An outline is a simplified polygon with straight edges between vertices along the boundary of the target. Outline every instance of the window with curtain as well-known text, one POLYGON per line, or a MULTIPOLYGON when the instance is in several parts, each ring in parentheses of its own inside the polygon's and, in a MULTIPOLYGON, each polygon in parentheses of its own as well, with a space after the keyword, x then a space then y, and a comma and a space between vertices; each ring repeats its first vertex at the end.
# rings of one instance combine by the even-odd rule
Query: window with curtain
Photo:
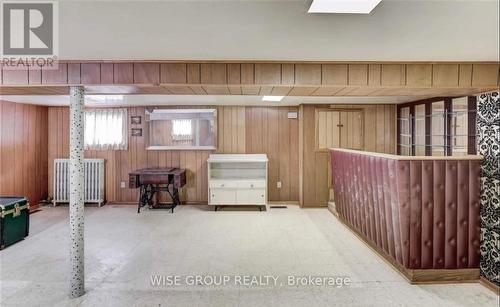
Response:
POLYGON ((85 149, 94 150, 127 150, 127 109, 121 108, 114 108, 112 109, 100 109, 86 110, 85 115, 85 133, 84 137, 85 143, 85 149))
POLYGON ((192 125, 192 120, 190 119, 175 119, 177 120, 172 120, 172 139, 181 141, 184 140, 192 140, 193 136, 192 125))

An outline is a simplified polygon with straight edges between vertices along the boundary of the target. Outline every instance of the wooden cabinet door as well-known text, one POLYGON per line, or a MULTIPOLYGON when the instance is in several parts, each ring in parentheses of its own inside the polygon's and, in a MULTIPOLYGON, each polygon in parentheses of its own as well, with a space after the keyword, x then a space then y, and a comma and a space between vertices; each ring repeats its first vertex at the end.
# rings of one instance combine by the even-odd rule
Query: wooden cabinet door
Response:
POLYGON ((341 111, 341 120, 341 147, 344 148, 359 150, 364 150, 363 141, 363 111, 341 111))
POLYGON ((316 138, 317 150, 325 150, 329 148, 344 148, 360 150, 364 150, 364 136, 363 138, 364 123, 363 110, 354 110, 317 109, 316 118, 316 138))
POLYGON ((317 138, 318 148, 321 149, 332 148, 336 148, 340 147, 340 112, 336 111, 329 111, 331 110, 324 111, 322 110, 318 112, 317 123, 317 131, 318 135, 317 138))

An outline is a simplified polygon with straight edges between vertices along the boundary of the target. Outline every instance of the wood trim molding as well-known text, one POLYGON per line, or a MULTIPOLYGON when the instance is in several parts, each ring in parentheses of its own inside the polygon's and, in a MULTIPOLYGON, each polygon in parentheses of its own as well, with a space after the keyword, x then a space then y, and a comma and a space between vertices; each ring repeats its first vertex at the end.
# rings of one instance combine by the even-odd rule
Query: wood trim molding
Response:
POLYGON ((445 119, 445 125, 446 145, 445 143, 446 149, 446 155, 448 156, 452 156, 452 134, 451 130, 452 124, 452 116, 453 108, 452 99, 450 98, 445 98, 444 102, 445 114, 446 118, 445 119))
POLYGON ((498 296, 500 296, 500 286, 497 285, 493 283, 484 277, 482 275, 479 280, 480 285, 481 284, 487 288, 492 291, 498 296))
POLYGON ((398 104, 396 111, 396 145, 395 143, 396 149, 396 153, 397 155, 401 155, 401 145, 400 147, 401 141, 401 120, 400 122, 401 114, 401 109, 398 104))
POLYGON ((416 146, 415 142, 416 138, 416 129, 415 110, 415 105, 411 105, 409 108, 409 121, 410 125, 411 145, 411 155, 414 156, 416 155, 416 146))
POLYGON ((362 151, 346 149, 338 148, 332 148, 329 150, 334 150, 346 152, 359 154, 371 156, 376 157, 380 157, 392 159, 397 160, 451 160, 482 160, 484 156, 478 155, 474 155, 452 156, 404 156, 387 154, 381 153, 362 151))
POLYGON ((477 116, 477 98, 474 96, 469 96, 468 99, 468 154, 472 155, 476 155, 477 153, 477 146, 476 142, 477 136, 476 137, 477 132, 476 130, 477 126, 476 122, 477 116))
MULTIPOLYGON (((426 103, 425 106, 425 117, 426 115, 425 124, 425 145, 429 144, 430 145, 432 142, 432 136, 431 138, 432 130, 432 124, 430 119, 432 115, 432 108, 431 103, 426 103)), ((425 155, 428 156, 432 156, 432 150, 431 146, 427 146, 425 148, 425 155)))

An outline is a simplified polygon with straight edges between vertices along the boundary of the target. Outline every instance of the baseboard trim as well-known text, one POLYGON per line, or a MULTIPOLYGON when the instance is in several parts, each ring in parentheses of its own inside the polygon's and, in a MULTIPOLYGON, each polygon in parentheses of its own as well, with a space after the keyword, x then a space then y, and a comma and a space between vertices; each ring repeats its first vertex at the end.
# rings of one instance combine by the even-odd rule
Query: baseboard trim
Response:
POLYGON ((339 218, 339 217, 338 213, 336 209, 335 202, 328 202, 328 209, 335 217, 339 218))
POLYGON ((485 287, 492 291, 498 296, 500 296, 500 286, 497 285, 493 283, 484 277, 482 275, 479 280, 479 283, 483 285, 485 287))
MULTIPOLYGON (((268 201, 267 205, 299 205, 299 201, 268 201)), ((107 204, 114 205, 137 205, 137 202, 122 202, 112 201, 107 203, 107 204)), ((191 201, 187 202, 182 202, 181 206, 182 205, 208 205, 208 202, 203 202, 199 201, 199 202, 194 201, 191 201)))
POLYGON ((298 201, 294 201, 290 200, 291 201, 269 201, 268 200, 267 205, 299 205, 299 203, 298 201))
POLYGON ((365 239, 363 235, 357 230, 353 228, 337 214, 334 205, 328 205, 329 211, 348 229, 376 254, 403 277, 411 284, 434 284, 457 283, 462 283, 479 282, 480 274, 479 268, 465 269, 408 269, 406 268, 390 257, 379 247, 365 239))
POLYGON ((416 284, 428 284, 451 283, 458 283, 477 282, 480 276, 480 272, 479 268, 475 268, 471 269, 427 269, 407 270, 408 274, 410 274, 411 283, 416 284))
POLYGON ((326 208, 329 206, 327 205, 302 205, 301 208, 304 209, 313 209, 322 208, 326 208))

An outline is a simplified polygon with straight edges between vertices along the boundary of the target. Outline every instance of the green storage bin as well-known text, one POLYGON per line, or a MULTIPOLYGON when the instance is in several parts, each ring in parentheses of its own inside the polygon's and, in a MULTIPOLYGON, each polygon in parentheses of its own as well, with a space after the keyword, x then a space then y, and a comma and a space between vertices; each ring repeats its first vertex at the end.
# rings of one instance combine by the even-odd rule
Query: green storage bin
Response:
POLYGON ((29 204, 27 199, 23 197, 0 197, 0 250, 25 238, 29 232, 29 204))

